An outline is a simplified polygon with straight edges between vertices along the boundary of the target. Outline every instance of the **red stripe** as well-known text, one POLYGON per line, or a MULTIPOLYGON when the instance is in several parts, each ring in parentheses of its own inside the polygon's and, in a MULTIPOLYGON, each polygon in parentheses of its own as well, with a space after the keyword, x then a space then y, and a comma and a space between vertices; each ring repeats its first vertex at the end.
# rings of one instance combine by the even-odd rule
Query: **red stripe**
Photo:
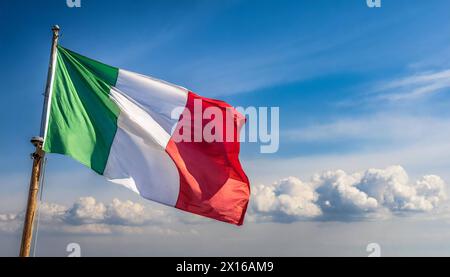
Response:
MULTIPOLYGON (((239 159, 240 144, 237 139, 240 129, 245 123, 245 118, 225 102, 201 97, 189 91, 189 93, 185 111, 189 111, 192 116, 191 121, 180 123, 183 119, 181 118, 173 136, 166 147, 166 151, 171 157, 177 166, 180 177, 180 190, 176 208, 207 217, 242 226, 249 199, 250 188, 248 179, 241 166, 239 159), (230 142, 194 142, 194 128, 198 128, 194 123, 194 118, 202 116, 204 110, 209 107, 217 107, 222 111, 223 125, 221 132, 226 135, 226 126, 225 122, 226 116, 233 116, 234 127, 234 140, 230 142), (191 128, 191 142, 174 140, 174 135, 183 133, 183 126, 191 128), (194 114, 194 99, 202 99, 202 114, 194 114)), ((212 120, 202 119, 203 126, 212 120)))

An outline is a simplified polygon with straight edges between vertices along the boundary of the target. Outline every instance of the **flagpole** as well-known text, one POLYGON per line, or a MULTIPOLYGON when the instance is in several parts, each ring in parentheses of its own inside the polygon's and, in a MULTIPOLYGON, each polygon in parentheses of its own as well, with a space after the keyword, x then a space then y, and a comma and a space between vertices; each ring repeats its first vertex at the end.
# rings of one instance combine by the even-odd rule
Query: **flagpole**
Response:
POLYGON ((46 85, 44 102, 41 121, 40 136, 31 138, 31 143, 35 146, 35 151, 32 155, 33 161, 30 183, 27 206, 24 223, 20 252, 20 257, 29 257, 33 232, 33 226, 37 203, 37 197, 39 188, 39 184, 41 175, 42 163, 45 153, 42 149, 43 145, 43 142, 46 130, 46 125, 48 114, 48 104, 49 106, 51 88, 53 83, 55 66, 56 62, 57 47, 60 29, 58 25, 52 27, 53 36, 52 41, 51 52, 46 85))

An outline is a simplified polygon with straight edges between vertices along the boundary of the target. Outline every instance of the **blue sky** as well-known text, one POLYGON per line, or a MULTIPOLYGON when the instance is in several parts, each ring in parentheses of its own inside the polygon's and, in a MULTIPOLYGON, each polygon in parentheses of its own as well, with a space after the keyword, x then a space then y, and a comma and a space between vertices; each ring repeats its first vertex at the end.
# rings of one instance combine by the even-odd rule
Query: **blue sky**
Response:
MULTIPOLYGON (((63 0, 31 1, 10 1, 0 2, 0 58, 4 65, 0 71, 4 104, 0 116, 2 126, 0 168, 2 179, 0 190, 0 214, 23 209, 31 161, 28 155, 33 149, 27 140, 38 133, 43 93, 46 78, 52 25, 59 24, 62 30, 61 44, 70 49, 111 65, 160 78, 184 86, 204 96, 223 99, 235 106, 280 106, 280 150, 274 154, 259 154, 259 145, 245 143, 242 148, 242 160, 253 184, 271 184, 291 175, 307 182, 314 174, 327 170, 343 170, 350 173, 398 165, 403 167, 412 181, 425 175, 434 174, 449 182, 450 122, 450 3, 446 0, 414 1, 403 0, 383 1, 380 9, 369 9, 364 0, 264 1, 106 1, 82 0, 82 7, 69 9, 63 0)), ((49 155, 45 201, 70 205, 80 197, 91 196, 106 203, 115 198, 136 201, 144 205, 152 205, 113 185, 66 157, 49 155)), ((343 235, 361 228, 365 230, 361 243, 372 238, 365 221, 345 225, 325 223, 331 232, 343 235)), ((269 222, 269 229, 293 234, 300 228, 325 228, 319 224, 295 219, 291 225, 269 222)), ((413 243, 418 237, 411 237, 411 242, 402 242, 400 249, 391 241, 392 254, 406 253, 413 248, 416 253, 433 253, 436 249, 413 243)), ((284 254, 339 254, 339 251, 318 250, 324 238, 312 231, 302 235, 312 239, 311 252, 288 252, 284 254)), ((210 228, 226 234, 239 232, 228 227, 185 225, 199 232, 210 228)), ((256 223, 249 223, 242 240, 256 233, 267 240, 270 235, 258 230, 256 223)), ((405 219, 391 218, 377 223, 379 229, 390 224, 400 226, 405 219)), ((350 247, 347 253, 360 254, 347 237, 340 247, 350 247)), ((423 221, 410 219, 418 231, 425 227, 423 221)), ((103 251, 92 250, 91 255, 108 253, 106 236, 103 251)), ((257 243, 250 243, 254 253, 258 253, 257 243)), ((61 254, 59 250, 47 250, 46 254, 61 254)), ((442 226, 434 222, 436 236, 442 226)), ((135 255, 146 253, 136 249, 135 255)), ((450 243, 450 239, 435 243, 450 243)), ((86 235, 81 240, 93 239, 86 235)), ((225 254, 238 250, 229 249, 225 254)), ((65 238, 55 244, 63 244, 65 238)))

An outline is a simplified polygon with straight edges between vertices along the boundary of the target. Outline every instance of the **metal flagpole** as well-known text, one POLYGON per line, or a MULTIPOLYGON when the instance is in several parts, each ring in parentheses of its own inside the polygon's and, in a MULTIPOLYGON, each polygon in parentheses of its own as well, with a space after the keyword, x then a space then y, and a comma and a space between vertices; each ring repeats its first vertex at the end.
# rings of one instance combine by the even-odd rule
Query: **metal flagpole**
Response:
POLYGON ((45 96, 41 121, 40 136, 31 138, 31 142, 35 147, 35 151, 32 155, 33 161, 28 200, 23 230, 20 252, 20 257, 29 257, 31 245, 32 240, 33 226, 35 216, 40 177, 41 175, 42 164, 45 154, 43 150, 42 151, 43 142, 46 130, 46 125, 48 114, 48 109, 50 98, 50 94, 53 82, 56 62, 57 47, 60 27, 56 25, 52 27, 53 34, 51 52, 46 85, 44 97, 45 96))

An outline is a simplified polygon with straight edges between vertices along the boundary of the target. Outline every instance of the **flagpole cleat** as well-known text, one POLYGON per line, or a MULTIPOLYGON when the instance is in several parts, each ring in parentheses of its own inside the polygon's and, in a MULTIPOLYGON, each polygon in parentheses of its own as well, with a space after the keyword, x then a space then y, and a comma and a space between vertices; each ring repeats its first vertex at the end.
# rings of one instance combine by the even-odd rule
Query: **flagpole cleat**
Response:
POLYGON ((36 148, 38 145, 42 145, 44 140, 42 137, 38 136, 33 136, 35 137, 32 137, 30 141, 31 141, 31 142, 36 148))

